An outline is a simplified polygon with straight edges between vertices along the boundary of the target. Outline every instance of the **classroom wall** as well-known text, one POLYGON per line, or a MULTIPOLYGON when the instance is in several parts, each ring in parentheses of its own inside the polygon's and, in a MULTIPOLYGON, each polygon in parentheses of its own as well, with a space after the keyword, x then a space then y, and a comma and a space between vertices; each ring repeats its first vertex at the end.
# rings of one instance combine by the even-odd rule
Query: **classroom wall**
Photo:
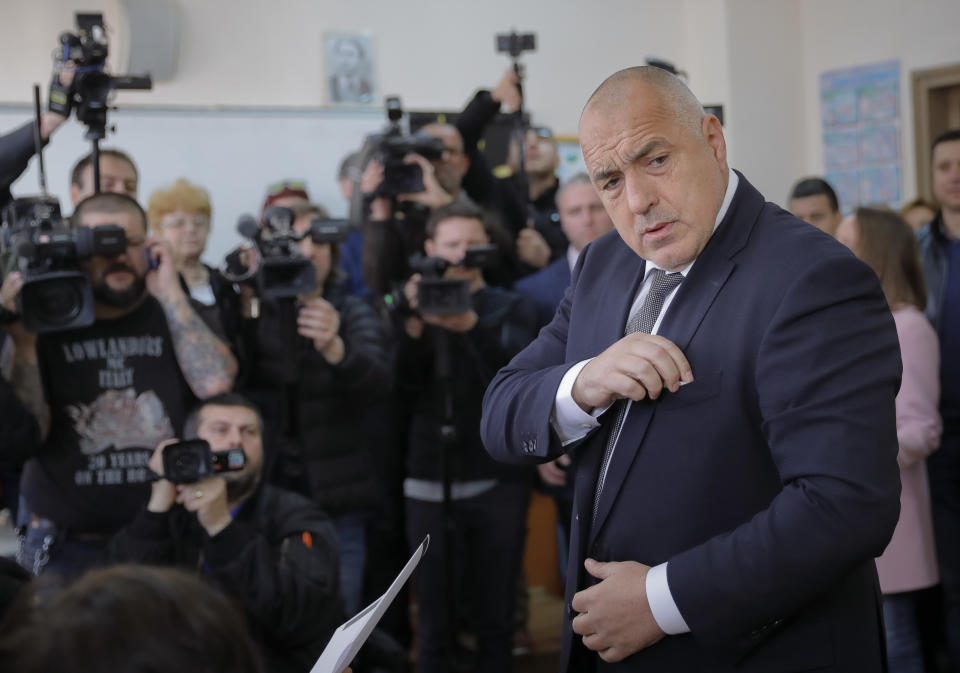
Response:
POLYGON ((804 114, 806 121, 806 171, 823 172, 822 128, 819 111, 819 74, 824 71, 892 60, 901 62, 901 142, 904 201, 911 200, 916 194, 916 188, 911 71, 960 63, 960 40, 957 35, 960 24, 960 1, 950 0, 800 0, 800 25, 804 49, 803 80, 805 89, 804 114))
MULTIPOLYGON (((525 56, 527 104, 537 122, 551 126, 558 134, 575 134, 580 110, 588 94, 609 73, 653 55, 675 62, 688 72, 691 89, 705 102, 725 104, 726 128, 731 164, 741 169, 770 199, 782 203, 792 182, 800 175, 823 172, 818 77, 823 71, 894 59, 902 62, 901 108, 904 197, 911 198, 915 189, 910 70, 960 62, 955 26, 960 25, 960 3, 955 0, 739 0, 563 0, 548 4, 532 0, 487 0, 481 7, 467 0, 424 0, 416 5, 369 0, 176 0, 181 14, 180 55, 177 76, 149 93, 121 93, 118 103, 131 106, 321 107, 324 103, 321 35, 325 29, 366 31, 375 37, 381 93, 400 93, 410 109, 459 109, 478 86, 493 86, 509 61, 493 51, 493 34, 513 28, 538 31, 539 51, 525 56)), ((111 26, 123 27, 122 0, 0 0, 0 103, 28 102, 31 82, 49 80, 50 55, 60 31, 71 28, 75 9, 103 11, 111 26)), ((115 56, 122 57, 127 48, 121 35, 114 35, 115 56)))
MULTIPOLYGON (((324 104, 321 34, 326 30, 367 31, 375 38, 381 93, 400 94, 406 107, 414 109, 459 109, 479 86, 492 87, 511 61, 494 51, 494 34, 512 29, 538 32, 538 51, 522 57, 527 69, 526 99, 535 119, 562 134, 575 134, 581 105, 603 77, 619 68, 642 62, 650 54, 675 62, 684 58, 684 3, 665 0, 565 0, 547 4, 533 0, 487 0, 481 4, 467 0, 422 0, 414 4, 376 0, 179 0, 182 30, 179 68, 174 81, 157 84, 151 94, 121 93, 119 101, 134 104, 198 106, 319 106, 324 104)), ((49 80, 50 54, 61 31, 72 28, 75 8, 104 11, 114 25, 122 25, 118 0, 0 0, 0 48, 5 66, 0 72, 0 102, 27 102, 30 82, 49 80)))

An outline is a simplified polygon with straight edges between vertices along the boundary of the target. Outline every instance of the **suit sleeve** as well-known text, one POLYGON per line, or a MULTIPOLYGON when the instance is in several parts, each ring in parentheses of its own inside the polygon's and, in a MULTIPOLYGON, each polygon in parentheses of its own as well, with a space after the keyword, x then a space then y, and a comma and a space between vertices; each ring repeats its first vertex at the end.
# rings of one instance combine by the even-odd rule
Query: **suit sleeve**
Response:
POLYGON ((556 393, 564 374, 575 362, 566 363, 566 343, 572 300, 579 276, 590 249, 589 244, 580 256, 569 287, 552 321, 540 331, 539 336, 497 373, 484 395, 481 436, 488 453, 498 461, 519 464, 536 464, 552 459, 564 451, 550 424, 556 393))
POLYGON ((847 255, 824 258, 804 271, 789 287, 764 333, 756 360, 755 383, 762 430, 782 481, 782 489, 765 509, 738 527, 668 559, 668 582, 674 598, 694 637, 707 649, 739 658, 762 641, 765 634, 875 556, 879 556, 890 539, 899 515, 899 476, 894 401, 900 379, 900 359, 895 326, 874 274, 863 264, 847 255))

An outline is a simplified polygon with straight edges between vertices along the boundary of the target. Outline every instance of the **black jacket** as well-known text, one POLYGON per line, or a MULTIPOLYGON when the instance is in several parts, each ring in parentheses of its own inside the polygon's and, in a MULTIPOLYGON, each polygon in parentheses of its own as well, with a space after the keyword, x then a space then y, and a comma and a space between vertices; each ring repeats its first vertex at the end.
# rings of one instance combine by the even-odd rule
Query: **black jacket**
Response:
POLYGON ((284 483, 297 479, 289 470, 304 469, 310 495, 330 515, 370 511, 378 504, 378 489, 370 451, 368 430, 377 420, 368 417, 369 400, 390 390, 391 380, 384 330, 379 318, 365 302, 336 287, 326 297, 340 313, 340 335, 345 344, 346 353, 343 362, 331 366, 312 344, 295 333, 295 309, 291 318, 278 303, 263 302, 260 320, 247 322, 243 348, 250 374, 242 390, 260 406, 267 426, 265 446, 278 447, 283 454, 283 460, 273 454, 273 477, 284 483), (286 470, 285 475, 278 475, 277 469, 286 470))
POLYGON ((339 589, 339 564, 335 532, 327 517, 312 503, 297 494, 264 485, 242 505, 232 522, 214 537, 209 537, 197 521, 195 515, 178 506, 163 515, 142 510, 136 519, 115 535, 110 546, 111 560, 180 567, 200 571, 225 593, 237 599, 243 607, 252 635, 260 644, 269 671, 308 671, 343 618, 339 589))
POLYGON ((925 313, 935 329, 939 332, 940 326, 940 318, 945 294, 948 275, 948 242, 944 229, 942 211, 938 211, 934 220, 920 228, 917 233, 918 251, 924 275, 928 293, 925 313))
MULTIPOLYGON (((533 202, 529 201, 527 183, 516 176, 494 177, 486 158, 476 145, 498 112, 501 105, 493 99, 488 91, 480 90, 457 119, 457 127, 463 137, 465 150, 471 164, 463 182, 463 187, 473 200, 497 210, 501 215, 503 225, 514 240, 522 228, 532 221, 535 229, 543 236, 551 249, 550 261, 554 261, 565 253, 569 244, 559 225, 559 217, 555 200, 558 184, 546 190, 533 202)), ((518 276, 531 274, 535 269, 517 260, 516 269, 518 276)))
POLYGON ((487 386, 497 371, 536 336, 536 312, 529 300, 515 293, 498 288, 486 287, 473 294, 473 304, 480 320, 470 332, 456 333, 427 325, 422 338, 412 339, 403 332, 399 346, 398 385, 412 406, 408 434, 407 477, 437 481, 441 480, 439 435, 443 400, 436 375, 435 357, 442 338, 449 344, 450 354, 456 448, 451 460, 451 480, 458 481, 492 479, 521 479, 529 476, 529 472, 497 463, 484 451, 479 432, 482 399, 487 386))
POLYGON ((10 191, 10 187, 27 168, 29 161, 35 152, 33 133, 33 123, 29 122, 0 138, 0 208, 4 207, 12 198, 10 191))
MULTIPOLYGON (((0 375, 0 426, 0 470, 16 471, 21 469, 24 462, 34 454, 39 442, 39 429, 36 421, 17 396, 12 385, 0 375)), ((0 337, 0 345, 4 341, 0 337)))

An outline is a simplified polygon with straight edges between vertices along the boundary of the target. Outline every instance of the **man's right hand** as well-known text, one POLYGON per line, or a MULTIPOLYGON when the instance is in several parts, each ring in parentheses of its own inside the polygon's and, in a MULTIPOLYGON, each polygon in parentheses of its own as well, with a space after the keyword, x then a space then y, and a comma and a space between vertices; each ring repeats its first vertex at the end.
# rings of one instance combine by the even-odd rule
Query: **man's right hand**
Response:
POLYGON ((530 224, 518 233, 516 243, 518 256, 520 260, 538 269, 546 267, 550 260, 551 250, 543 236, 530 224))
POLYGON ((177 494, 175 485, 164 478, 163 461, 162 456, 164 448, 169 445, 176 443, 178 439, 169 439, 163 441, 157 446, 148 463, 148 467, 155 473, 161 477, 151 484, 151 495, 147 505, 148 511, 156 513, 164 513, 170 510, 176 500, 177 494))
POLYGON ((572 397, 587 414, 598 408, 606 407, 619 399, 627 398, 636 401, 646 398, 657 399, 665 389, 675 393, 682 383, 693 382, 693 374, 690 366, 682 351, 672 342, 660 336, 641 333, 635 333, 623 337, 584 366, 573 385, 572 397))

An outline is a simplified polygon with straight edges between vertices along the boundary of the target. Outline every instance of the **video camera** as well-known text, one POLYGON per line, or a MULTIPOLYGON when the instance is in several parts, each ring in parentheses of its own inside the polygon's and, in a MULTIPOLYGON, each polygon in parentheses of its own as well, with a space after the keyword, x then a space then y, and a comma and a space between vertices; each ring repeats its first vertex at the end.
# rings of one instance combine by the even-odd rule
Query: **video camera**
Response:
POLYGON ((76 17, 77 33, 63 32, 59 38, 60 46, 55 56, 58 71, 69 60, 75 65, 75 74, 71 85, 67 88, 60 84, 59 73, 55 72, 51 83, 50 98, 50 110, 64 116, 69 116, 71 109, 75 109, 77 119, 88 127, 87 139, 104 139, 106 130, 107 101, 111 93, 116 89, 152 90, 152 81, 149 75, 135 75, 111 76, 103 70, 108 53, 108 41, 101 13, 76 13, 76 17))
POLYGON ((411 269, 423 275, 418 285, 417 312, 423 315, 457 315, 465 313, 473 309, 469 282, 464 279, 452 279, 442 277, 450 266, 459 266, 467 268, 482 268, 492 264, 497 255, 496 246, 492 245, 469 246, 462 261, 455 265, 440 257, 427 257, 417 254, 410 259, 411 269))
POLYGON ((291 209, 279 206, 271 206, 264 211, 262 228, 251 215, 242 215, 237 226, 238 232, 253 244, 254 250, 248 247, 236 249, 227 255, 221 270, 225 278, 231 282, 254 282, 260 297, 264 299, 292 298, 312 293, 316 284, 316 274, 312 262, 300 252, 298 242, 309 235, 314 243, 338 243, 347 240, 349 233, 347 221, 319 218, 312 219, 309 232, 299 235, 292 228, 295 217, 291 209))
POLYGON ((94 304, 90 278, 79 267, 79 262, 95 255, 114 256, 124 252, 127 246, 124 228, 114 225, 106 225, 93 228, 82 226, 71 227, 62 219, 58 200, 47 195, 13 200, 3 211, 0 232, 0 250, 9 261, 4 271, 19 270, 24 274, 24 284, 18 299, 18 308, 26 329, 36 333, 52 332, 88 326, 94 322, 94 304))
POLYGON ((424 191, 422 168, 416 163, 405 163, 404 158, 410 154, 418 154, 429 160, 440 159, 446 150, 443 140, 420 133, 407 135, 402 128, 403 111, 399 97, 388 97, 385 102, 389 123, 386 131, 367 137, 367 143, 373 145, 373 157, 380 160, 384 168, 384 178, 378 189, 376 196, 392 198, 402 194, 411 194, 424 191))
POLYGON ((163 478, 175 484, 194 483, 225 472, 242 470, 246 464, 246 455, 242 448, 233 448, 226 451, 213 452, 207 440, 195 439, 182 441, 163 447, 162 456, 164 474, 163 478))

